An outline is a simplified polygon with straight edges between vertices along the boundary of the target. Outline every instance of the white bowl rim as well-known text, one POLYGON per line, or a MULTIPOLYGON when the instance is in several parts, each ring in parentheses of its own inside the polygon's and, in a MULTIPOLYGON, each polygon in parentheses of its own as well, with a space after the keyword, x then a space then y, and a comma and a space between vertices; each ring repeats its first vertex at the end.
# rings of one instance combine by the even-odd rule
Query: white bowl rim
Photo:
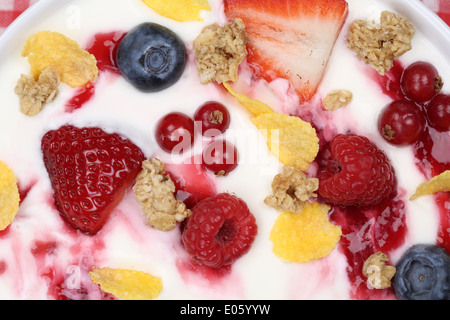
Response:
MULTIPOLYGON (((416 28, 421 30, 425 35, 434 45, 438 47, 441 52, 450 52, 450 28, 448 24, 444 22, 441 18, 420 0, 377 0, 381 5, 385 4, 393 7, 400 13, 412 20, 416 28)), ((1 54, 10 41, 21 34, 22 30, 26 29, 28 24, 37 18, 41 17, 46 11, 62 5, 73 0, 39 0, 33 4, 8 26, 0 36, 0 52, 1 54)))

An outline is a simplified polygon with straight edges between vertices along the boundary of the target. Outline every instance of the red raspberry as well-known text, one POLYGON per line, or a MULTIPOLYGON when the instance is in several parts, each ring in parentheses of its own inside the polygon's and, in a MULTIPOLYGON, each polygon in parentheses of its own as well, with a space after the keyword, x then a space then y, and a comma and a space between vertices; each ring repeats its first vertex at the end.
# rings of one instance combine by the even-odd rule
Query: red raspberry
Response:
POLYGON ((395 174, 393 169, 387 156, 365 137, 352 134, 339 134, 322 150, 318 158, 319 167, 317 176, 320 182, 318 192, 325 200, 332 204, 347 206, 354 206, 375 205, 379 203, 389 195, 393 190, 395 185, 395 174))
POLYGON ((252 244, 257 233, 257 225, 254 217, 243 200, 233 195, 226 193, 221 193, 205 199, 198 203, 192 210, 192 214, 187 223, 182 235, 183 244, 186 250, 195 260, 204 265, 214 268, 218 268, 229 265, 248 252, 252 244))

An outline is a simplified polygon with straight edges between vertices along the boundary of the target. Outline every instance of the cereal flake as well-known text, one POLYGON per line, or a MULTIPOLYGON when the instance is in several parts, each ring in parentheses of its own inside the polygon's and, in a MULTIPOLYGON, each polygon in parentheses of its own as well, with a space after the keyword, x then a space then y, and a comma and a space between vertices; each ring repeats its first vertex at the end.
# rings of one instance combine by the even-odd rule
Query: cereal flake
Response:
POLYGON ((41 31, 29 37, 26 42, 22 50, 22 56, 27 57, 31 68, 31 73, 36 80, 47 67, 52 66, 58 69, 61 81, 73 87, 81 87, 97 78, 98 74, 97 62, 95 56, 84 50, 80 47, 78 43, 62 34, 57 32, 47 31, 41 31))
POLYGON ((161 278, 149 274, 145 272, 125 269, 99 268, 95 268, 89 272, 90 277, 92 282, 99 285, 103 291, 112 294, 117 298, 124 300, 149 300, 156 299, 163 288, 162 282, 161 278))
POLYGON ((272 188, 273 194, 269 196, 264 200, 265 204, 274 208, 280 211, 288 211, 298 213, 302 211, 304 207, 308 205, 310 197, 318 197, 314 192, 318 189, 319 183, 318 178, 309 178, 302 172, 292 167, 284 166, 282 172, 274 177, 272 184, 272 188))
POLYGON ((427 181, 422 183, 417 187, 416 191, 410 198, 410 200, 414 200, 422 196, 435 194, 439 192, 450 192, 450 170, 447 170, 427 181))
POLYGON ((247 39, 244 22, 238 18, 234 22, 227 24, 223 27, 216 24, 210 25, 204 28, 201 33, 194 41, 193 45, 195 53, 197 57, 197 68, 200 78, 201 84, 207 84, 213 82, 222 83, 226 81, 231 81, 236 82, 238 79, 238 71, 240 63, 244 60, 247 55, 247 39))
POLYGON ((330 223, 328 216, 330 206, 315 202, 309 204, 299 213, 285 212, 279 215, 270 233, 270 239, 273 243, 273 252, 280 258, 289 262, 305 263, 314 260, 324 258, 334 250, 342 234, 341 228, 330 223))
POLYGON ((373 21, 356 20, 350 25, 347 40, 347 47, 356 52, 358 57, 378 71, 379 75, 384 75, 386 71, 390 70, 393 65, 393 61, 397 59, 402 55, 411 49, 411 41, 414 35, 415 30, 413 25, 409 23, 407 19, 394 13, 384 10, 381 14, 380 22, 378 25, 373 21))
POLYGON ((161 15, 174 20, 182 22, 191 21, 203 21, 203 20, 200 14, 202 10, 211 11, 211 8, 207 0, 173 0, 169 1, 165 0, 142 0, 146 5, 161 15))
POLYGON ((319 149, 319 139, 314 128, 307 122, 298 117, 280 113, 273 112, 271 113, 263 113, 251 119, 251 120, 265 137, 267 144, 273 155, 277 157, 282 164, 294 167, 299 170, 307 170, 316 157, 319 149))
POLYGON ((275 112, 268 105, 260 101, 251 99, 245 95, 237 92, 232 88, 228 82, 223 82, 223 85, 225 88, 229 93, 231 95, 236 98, 237 101, 245 107, 254 115, 259 115, 264 113, 268 113, 275 112))
POLYGON ((136 194, 136 197, 140 204, 142 210, 146 219, 147 224, 161 231, 169 231, 174 229, 177 223, 182 221, 191 215, 191 212, 182 201, 176 199, 174 195, 175 191, 175 186, 172 180, 165 172, 165 164, 155 158, 150 161, 148 160, 143 161, 142 169, 136 179, 136 182, 133 188, 136 194))
POLYGON ((4 230, 11 224, 15 217, 19 209, 20 197, 17 184, 17 180, 15 175, 11 168, 4 162, 0 161, 0 230, 4 230))

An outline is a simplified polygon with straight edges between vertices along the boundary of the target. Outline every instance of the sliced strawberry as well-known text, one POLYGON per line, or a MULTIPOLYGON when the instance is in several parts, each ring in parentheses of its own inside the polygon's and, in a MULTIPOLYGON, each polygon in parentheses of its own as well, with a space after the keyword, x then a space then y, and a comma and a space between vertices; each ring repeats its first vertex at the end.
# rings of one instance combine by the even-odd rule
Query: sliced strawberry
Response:
POLYGON ((310 100, 315 93, 324 73, 325 69, 333 48, 347 15, 349 5, 343 0, 224 0, 225 8, 225 13, 228 19, 241 18, 245 23, 248 36, 248 61, 258 75, 269 81, 279 77, 288 79, 298 94, 301 102, 310 100))
POLYGON ((119 203, 125 191, 133 182, 140 170, 144 156, 141 150, 129 140, 124 138, 117 134, 109 134, 98 128, 78 128, 67 125, 55 130, 47 132, 42 139, 41 147, 45 166, 49 175, 54 193, 55 203, 58 210, 68 223, 84 232, 91 234, 97 233, 104 224, 113 208, 119 203))

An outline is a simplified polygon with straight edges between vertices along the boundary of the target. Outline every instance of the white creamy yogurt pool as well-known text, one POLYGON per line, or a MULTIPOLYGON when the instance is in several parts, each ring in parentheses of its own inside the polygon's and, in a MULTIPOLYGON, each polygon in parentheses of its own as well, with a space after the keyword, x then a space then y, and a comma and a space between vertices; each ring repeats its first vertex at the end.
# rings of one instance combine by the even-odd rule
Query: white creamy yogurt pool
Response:
MULTIPOLYGON (((211 299, 216 298, 247 299, 349 299, 349 284, 346 273, 346 259, 337 249, 324 259, 305 264, 285 263, 272 253, 269 234, 278 213, 264 204, 263 199, 271 193, 270 185, 274 175, 280 171, 281 165, 267 150, 265 142, 251 122, 248 112, 231 97, 214 87, 200 85, 192 54, 192 42, 204 26, 217 22, 222 24, 225 20, 221 1, 211 1, 213 10, 203 14, 205 22, 180 23, 158 15, 138 0, 75 0, 71 1, 53 1, 55 7, 12 42, 8 50, 0 53, 0 159, 12 166, 22 187, 35 183, 22 205, 9 233, 0 238, 0 259, 6 261, 7 269, 0 277, 0 298, 25 299, 47 299, 47 278, 42 276, 44 268, 66 270, 68 276, 75 275, 70 267, 83 259, 89 259, 95 266, 141 270, 161 277, 164 287, 159 299, 211 299), (237 145, 241 161, 237 169, 226 177, 216 179, 217 191, 234 193, 245 200, 256 218, 259 230, 251 251, 236 262, 226 280, 211 284, 202 278, 177 267, 180 258, 184 257, 179 230, 163 232, 147 227, 131 189, 113 213, 99 235, 105 247, 95 251, 95 237, 67 235, 68 228, 51 205, 52 192, 49 180, 42 161, 40 141, 45 132, 69 122, 77 126, 96 126, 125 135, 138 145, 147 157, 157 156, 163 161, 172 159, 158 149, 154 137, 155 122, 170 111, 180 111, 192 116, 197 107, 209 99, 224 103, 231 111, 231 126, 225 137, 237 145), (145 20, 168 26, 184 40, 189 51, 190 61, 180 81, 168 89, 158 93, 148 94, 140 93, 120 77, 101 76, 96 87, 96 94, 86 105, 72 113, 64 113, 64 104, 73 94, 73 90, 62 84, 59 97, 36 117, 28 117, 20 113, 18 99, 14 92, 14 86, 21 73, 29 73, 29 64, 20 54, 24 41, 33 33, 44 30, 58 31, 77 41, 84 47, 95 33, 122 30, 127 31, 145 20), (57 241, 62 249, 40 262, 30 251, 36 239, 57 241)), ((393 163, 401 187, 410 195, 423 178, 415 166, 410 149, 389 146, 380 137, 376 128, 376 119, 380 110, 389 100, 361 70, 365 67, 345 45, 347 26, 355 19, 365 19, 376 16, 384 9, 391 9, 389 1, 349 0, 349 14, 328 65, 328 69, 315 99, 320 99, 333 89, 347 89, 353 92, 354 99, 350 106, 336 112, 338 132, 351 130, 367 136, 384 149, 393 163)), ((435 243, 438 217, 434 202, 429 198, 423 198, 409 204, 407 245, 418 242, 435 243)), ((444 91, 449 90, 450 66, 444 58, 423 35, 421 30, 416 30, 412 50, 401 58, 405 65, 417 60, 425 59, 435 64, 445 81, 444 91)), ((280 79, 269 85, 260 82, 253 91, 254 96, 281 111, 292 111, 294 98, 288 94, 284 96, 286 81, 280 79), (275 89, 274 93, 268 91, 270 87, 275 89)), ((245 69, 236 87, 244 90, 250 75, 245 69)), ((198 141, 194 150, 198 151, 202 144, 198 141)))

